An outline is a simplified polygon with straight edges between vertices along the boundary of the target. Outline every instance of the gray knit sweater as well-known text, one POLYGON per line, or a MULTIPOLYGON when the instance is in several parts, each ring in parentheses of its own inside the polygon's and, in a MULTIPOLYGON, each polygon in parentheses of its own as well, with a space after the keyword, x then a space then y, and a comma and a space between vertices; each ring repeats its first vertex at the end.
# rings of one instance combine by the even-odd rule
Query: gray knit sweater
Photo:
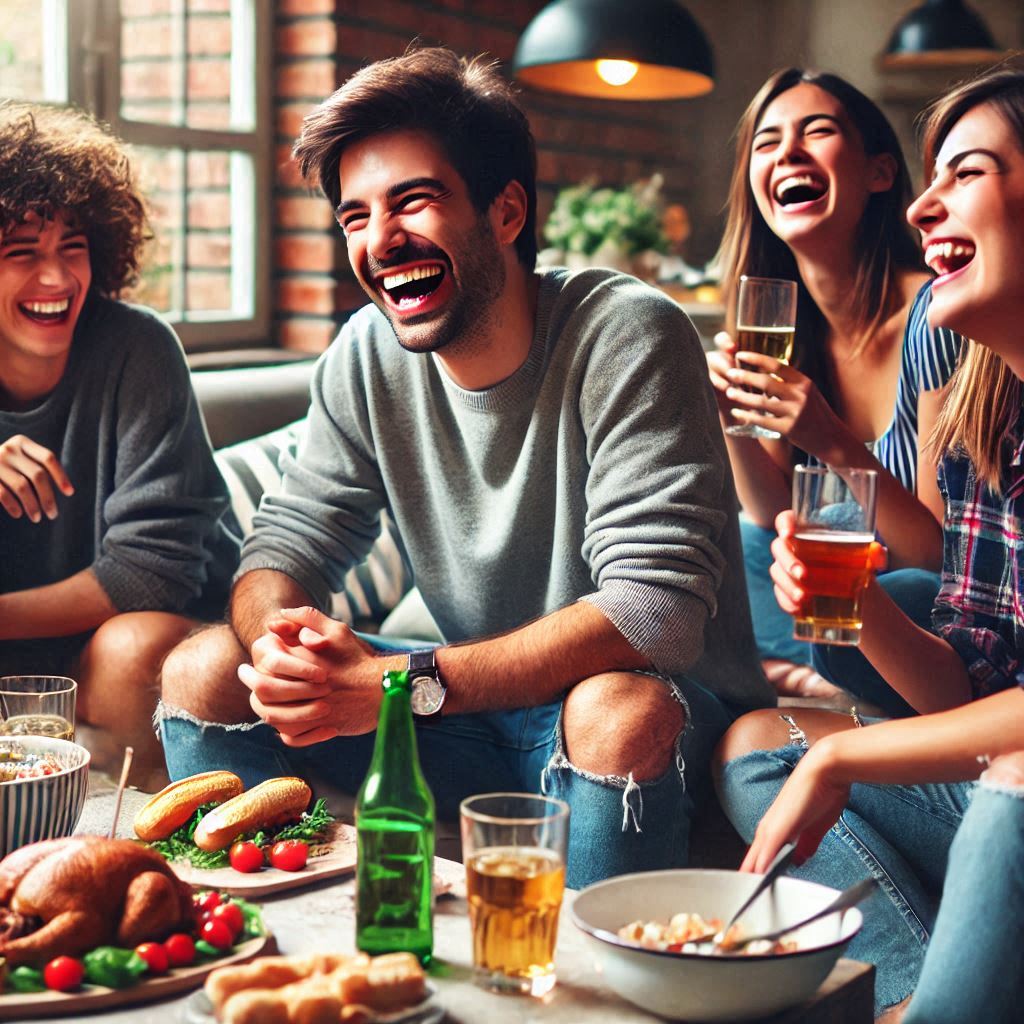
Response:
POLYGON ((0 592, 13 592, 60 581, 90 566, 118 611, 161 610, 214 618, 222 614, 238 552, 237 543, 224 527, 231 520, 226 489, 214 464, 180 344, 170 328, 153 312, 90 295, 77 325, 67 368, 57 388, 38 406, 23 412, 0 411, 0 440, 22 433, 56 453, 76 489, 70 498, 57 493, 59 518, 34 524, 26 516, 16 520, 0 510, 0 592))
POLYGON ((308 437, 295 460, 285 460, 284 492, 264 502, 243 548, 242 571, 271 567, 294 577, 323 608, 347 570, 366 555, 378 531, 380 509, 387 507, 397 525, 423 599, 447 641, 495 635, 583 598, 598 607, 631 643, 664 672, 689 675, 741 707, 773 704, 774 698, 758 667, 745 588, 733 483, 702 350, 692 324, 672 301, 632 278, 602 270, 541 272, 534 340, 527 360, 512 377, 484 391, 465 391, 452 382, 434 356, 403 352, 384 316, 371 305, 353 315, 322 359, 314 377, 308 437))

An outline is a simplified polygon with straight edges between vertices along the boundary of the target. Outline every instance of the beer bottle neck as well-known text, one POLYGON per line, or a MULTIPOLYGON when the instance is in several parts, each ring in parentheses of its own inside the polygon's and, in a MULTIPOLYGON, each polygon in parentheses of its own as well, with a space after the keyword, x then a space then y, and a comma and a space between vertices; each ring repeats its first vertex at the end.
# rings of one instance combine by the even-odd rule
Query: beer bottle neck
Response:
POLYGON ((411 691, 407 672, 386 672, 383 683, 383 696, 373 752, 368 774, 360 795, 365 805, 401 807, 413 812, 433 817, 433 799, 420 767, 417 742, 411 708, 411 691))

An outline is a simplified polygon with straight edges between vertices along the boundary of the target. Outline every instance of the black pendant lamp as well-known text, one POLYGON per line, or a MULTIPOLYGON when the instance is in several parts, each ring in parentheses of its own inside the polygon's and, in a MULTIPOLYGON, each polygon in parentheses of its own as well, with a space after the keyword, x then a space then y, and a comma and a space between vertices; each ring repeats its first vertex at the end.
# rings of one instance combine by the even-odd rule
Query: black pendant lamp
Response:
POLYGON ((882 68, 969 66, 994 60, 1002 55, 983 20, 961 0, 928 0, 914 8, 897 24, 881 59, 882 68))
POLYGON ((702 95, 713 89, 713 58, 708 40, 694 18, 675 0, 556 0, 542 9, 524 30, 514 54, 513 69, 517 79, 539 89, 595 98, 646 100, 674 99, 702 95))

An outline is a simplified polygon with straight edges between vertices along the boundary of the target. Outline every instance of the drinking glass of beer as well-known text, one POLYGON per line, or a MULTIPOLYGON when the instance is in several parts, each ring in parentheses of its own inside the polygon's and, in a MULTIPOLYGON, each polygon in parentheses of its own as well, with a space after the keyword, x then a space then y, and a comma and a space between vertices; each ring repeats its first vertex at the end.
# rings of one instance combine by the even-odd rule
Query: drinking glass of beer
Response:
POLYGON ((460 808, 462 846, 467 876, 467 891, 473 943, 474 980, 481 986, 496 991, 544 996, 555 984, 554 954, 564 883, 570 807, 563 801, 526 793, 494 793, 464 799, 460 808))
MULTIPOLYGON (((740 281, 737 304, 736 323, 737 336, 736 340, 737 364, 742 368, 759 372, 761 368, 748 364, 744 365, 738 354, 744 352, 762 353, 788 364, 792 356, 797 304, 797 284, 790 280, 753 277, 742 275, 740 281)), ((725 433, 734 436, 779 438, 780 434, 776 431, 748 423, 728 425, 725 433)), ((760 394, 758 389, 745 386, 743 390, 760 394)))
POLYGON ((815 643, 855 646, 859 643, 862 625, 861 601, 871 575, 870 550, 874 538, 877 478, 876 470, 796 466, 793 484, 793 506, 797 522, 791 546, 807 573, 799 580, 805 596, 794 622, 794 638, 815 643))
POLYGON ((77 685, 75 680, 62 676, 25 675, 0 677, 0 735, 15 736, 33 735, 73 740, 75 729, 75 706, 77 685))

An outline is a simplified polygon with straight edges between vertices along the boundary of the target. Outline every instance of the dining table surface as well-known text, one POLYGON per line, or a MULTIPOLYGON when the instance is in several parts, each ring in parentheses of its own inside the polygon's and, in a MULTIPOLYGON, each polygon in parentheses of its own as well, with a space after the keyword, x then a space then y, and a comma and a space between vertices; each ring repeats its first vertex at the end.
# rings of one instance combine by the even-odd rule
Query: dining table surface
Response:
MULTIPOLYGON (((465 895, 465 873, 462 864, 439 858, 435 861, 435 883, 449 890, 435 901, 434 958, 428 974, 446 1014, 443 1020, 457 1024, 534 1024, 649 1024, 660 1019, 628 1003, 611 990, 595 967, 583 934, 572 922, 570 910, 576 894, 567 890, 562 910, 556 953, 557 986, 544 997, 497 994, 482 989, 472 982, 470 926, 465 895)), ((355 925, 354 878, 353 874, 259 897, 265 923, 280 953, 291 954, 334 951, 354 953, 355 925)), ((868 1024, 871 1020, 872 968, 851 960, 841 960, 812 1002, 770 1018, 771 1024, 807 1024, 826 1020, 833 1024, 868 1024)), ((191 992, 157 1001, 75 1016, 96 1024, 123 1024, 145 1020, 145 1024, 182 1024, 189 1019, 186 1009, 191 992)), ((114 812, 114 791, 92 791, 76 832, 107 834, 114 812)), ((117 829, 118 836, 133 837, 131 822, 147 796, 129 789, 125 794, 117 829)), ((68 1019, 64 1016, 35 1019, 68 1019)))

